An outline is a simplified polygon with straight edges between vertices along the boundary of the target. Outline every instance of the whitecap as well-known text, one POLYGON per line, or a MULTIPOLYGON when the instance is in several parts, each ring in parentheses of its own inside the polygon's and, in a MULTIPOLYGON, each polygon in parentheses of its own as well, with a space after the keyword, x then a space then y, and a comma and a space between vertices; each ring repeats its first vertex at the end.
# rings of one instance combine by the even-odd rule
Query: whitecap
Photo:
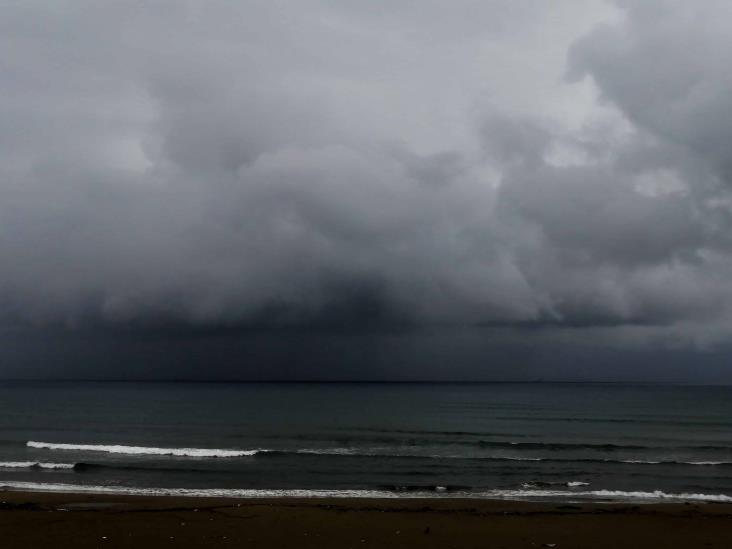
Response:
POLYGON ((53 443, 32 441, 28 441, 27 446, 33 448, 55 450, 86 451, 103 452, 116 454, 139 455, 153 455, 187 457, 239 457, 256 455, 264 450, 250 450, 213 449, 203 448, 166 448, 119 445, 53 443))
POLYGON ((18 462, 0 462, 0 468, 29 468, 52 469, 73 469, 76 464, 63 463, 39 462, 35 461, 22 461, 18 462))

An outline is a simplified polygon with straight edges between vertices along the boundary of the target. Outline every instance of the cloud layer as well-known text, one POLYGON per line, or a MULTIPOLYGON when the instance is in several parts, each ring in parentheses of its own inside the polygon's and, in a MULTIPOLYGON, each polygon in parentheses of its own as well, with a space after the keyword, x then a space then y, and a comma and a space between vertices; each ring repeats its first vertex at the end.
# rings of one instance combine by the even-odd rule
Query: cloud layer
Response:
POLYGON ((5 7, 0 26, 0 120, 0 320, 7 329, 155 333, 173 330, 189 333, 230 332, 404 333, 473 330, 477 357, 526 343, 578 349, 589 342, 618 349, 716 349, 730 342, 732 162, 732 78, 725 55, 732 43, 729 2, 562 2, 549 8, 546 2, 330 2, 310 0, 300 2, 178 3, 18 2, 5 7))

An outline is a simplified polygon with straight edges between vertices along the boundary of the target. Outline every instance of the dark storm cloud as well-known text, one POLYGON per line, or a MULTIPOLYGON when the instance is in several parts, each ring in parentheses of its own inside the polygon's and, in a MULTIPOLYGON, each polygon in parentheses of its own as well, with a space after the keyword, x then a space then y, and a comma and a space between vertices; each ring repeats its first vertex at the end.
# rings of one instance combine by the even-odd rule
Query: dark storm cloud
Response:
MULTIPOLYGON (((0 312, 6 341, 22 342, 32 334, 76 334, 82 345, 138 341, 249 338, 255 347, 279 332, 310 356, 329 333, 348 338, 342 356, 359 357, 399 377, 395 363, 430 363, 438 354, 431 340, 465 358, 463 374, 500 370, 497 357, 525 356, 527 344, 539 357, 553 348, 576 354, 589 342, 608 352, 711 348, 728 344, 732 271, 730 252, 732 81, 724 55, 732 40, 728 3, 647 2, 609 5, 599 2, 463 2, 460 9, 442 2, 308 2, 180 3, 6 2, 0 22, 0 200, 0 312)), ((260 348, 252 355, 285 365, 292 355, 275 359, 260 348)), ((302 371, 329 371, 331 355, 302 371)))

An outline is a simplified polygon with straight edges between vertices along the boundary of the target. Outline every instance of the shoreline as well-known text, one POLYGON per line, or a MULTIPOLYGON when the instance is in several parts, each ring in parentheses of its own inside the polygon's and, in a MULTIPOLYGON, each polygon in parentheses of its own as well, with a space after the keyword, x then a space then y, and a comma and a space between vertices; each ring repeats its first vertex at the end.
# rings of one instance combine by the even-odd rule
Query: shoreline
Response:
POLYGON ((443 547, 517 547, 597 548, 638 547, 732 547, 732 505, 716 503, 651 503, 647 504, 534 502, 461 498, 416 498, 402 497, 391 499, 355 498, 235 498, 155 496, 4 491, 0 493, 0 528, 3 533, 3 547, 134 547, 142 549, 174 544, 178 547, 226 546, 277 547, 443 547))
POLYGON ((273 489, 185 488, 135 487, 73 484, 66 483, 10 482, 0 481, 0 493, 15 492, 47 494, 102 495, 128 497, 154 497, 249 499, 253 500, 270 499, 337 499, 405 500, 416 499, 429 501, 462 500, 559 504, 565 503, 582 504, 600 503, 605 504, 631 504, 644 505, 700 503, 732 504, 732 496, 724 494, 690 493, 668 493, 660 491, 631 491, 578 489, 572 490, 569 485, 552 489, 489 489, 471 492, 460 489, 438 486, 422 489, 389 490, 385 489, 273 489))

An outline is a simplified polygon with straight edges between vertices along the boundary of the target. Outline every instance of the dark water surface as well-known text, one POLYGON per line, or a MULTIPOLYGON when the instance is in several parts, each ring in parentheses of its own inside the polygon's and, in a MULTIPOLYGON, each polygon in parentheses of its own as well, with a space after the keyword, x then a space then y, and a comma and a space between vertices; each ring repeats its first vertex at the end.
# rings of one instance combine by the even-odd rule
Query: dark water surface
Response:
POLYGON ((570 384, 188 383, 71 382, 4 382, 0 384, 0 485, 31 488, 68 489, 67 485, 82 485, 102 489, 220 489, 243 495, 269 494, 271 490, 362 491, 364 495, 473 495, 483 497, 550 497, 556 499, 665 499, 674 495, 682 499, 732 501, 732 387, 570 384))

